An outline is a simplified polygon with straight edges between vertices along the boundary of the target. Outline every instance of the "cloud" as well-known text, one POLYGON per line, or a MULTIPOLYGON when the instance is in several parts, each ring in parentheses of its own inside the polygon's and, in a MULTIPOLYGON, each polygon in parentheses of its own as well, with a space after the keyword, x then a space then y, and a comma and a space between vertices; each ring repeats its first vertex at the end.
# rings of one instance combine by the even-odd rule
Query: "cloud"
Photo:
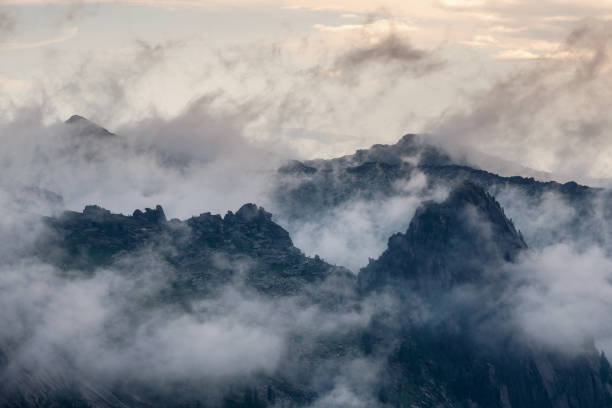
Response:
POLYGON ((362 24, 353 24, 336 26, 314 25, 316 29, 329 35, 339 35, 346 36, 345 43, 334 57, 330 67, 322 67, 318 69, 323 72, 336 72, 340 75, 353 75, 372 65, 377 65, 381 67, 395 67, 404 72, 409 71, 418 76, 423 75, 440 69, 443 65, 439 57, 432 52, 416 48, 410 43, 409 34, 418 29, 402 21, 396 21, 392 18, 382 18, 371 16, 362 24))
POLYGON ((60 122, 49 125, 42 123, 43 112, 39 109, 18 112, 17 118, 11 122, 0 125, 4 147, 0 153, 5 177, 1 186, 9 191, 15 191, 24 187, 40 187, 61 195, 67 208, 79 210, 88 204, 96 203, 116 211, 128 213, 148 202, 150 207, 162 203, 170 217, 186 217, 209 210, 223 213, 228 210, 253 201, 265 205, 267 201, 264 197, 281 157, 275 152, 283 152, 283 146, 265 148, 248 140, 243 133, 243 123, 248 120, 248 106, 238 107, 236 111, 215 107, 216 97, 212 95, 197 100, 175 118, 167 119, 156 116, 126 124, 115 131, 119 136, 109 139, 73 132, 71 127, 60 122))
POLYGON ((0 341, 1 347, 10 354, 8 373, 16 374, 15 370, 43 367, 54 376, 66 376, 71 372, 79 372, 90 379, 92 375, 105 382, 121 378, 164 383, 164 379, 179 381, 199 379, 208 380, 248 376, 259 371, 273 371, 283 353, 284 334, 279 330, 263 325, 263 314, 270 310, 266 300, 250 300, 237 293, 228 294, 233 302, 230 309, 221 309, 227 300, 207 301, 218 310, 216 314, 191 314, 162 307, 150 309, 144 306, 147 297, 156 296, 166 286, 171 275, 166 266, 151 255, 145 255, 121 262, 121 269, 100 270, 93 276, 88 278, 74 274, 73 278, 62 277, 60 271, 32 262, 2 266, 0 288, 11 293, 2 299, 4 328, 0 341), (17 338, 22 340, 19 345, 11 346, 17 338), (25 299, 37 299, 28 304, 25 299), (118 335, 124 340, 115 341, 118 335), (15 313, 22 317, 14 319, 15 313), (55 362, 61 363, 53 368, 55 362))
POLYGON ((362 46, 357 46, 338 57, 334 63, 334 67, 347 71, 353 70, 370 63, 375 63, 384 64, 395 63, 405 66, 414 66, 406 69, 414 71, 417 74, 421 75, 432 70, 439 69, 441 64, 435 61, 427 61, 429 54, 425 51, 414 48, 407 40, 399 37, 391 32, 388 36, 372 44, 366 44, 362 46))
POLYGON ((559 51, 566 54, 567 58, 538 59, 525 67, 514 71, 484 91, 475 92, 468 108, 451 108, 428 126, 427 131, 438 135, 444 139, 443 144, 467 145, 471 149, 480 149, 490 154, 531 167, 537 170, 552 172, 562 179, 585 180, 589 178, 604 177, 612 167, 608 157, 611 147, 607 137, 610 121, 604 107, 611 96, 608 85, 612 79, 610 67, 609 51, 611 37, 610 23, 590 19, 571 32, 559 51))
POLYGON ((77 35, 79 31, 78 27, 73 27, 66 30, 61 34, 55 37, 50 39, 32 42, 6 42, 0 43, 0 51, 9 51, 29 49, 37 48, 60 43, 67 41, 73 38, 77 35))
POLYGON ((14 30, 16 23, 14 17, 10 14, 6 12, 0 12, 0 35, 5 35, 10 33, 14 30))
MULTIPOLYGON (((315 377, 300 359, 302 355, 320 347, 320 339, 332 336, 342 337, 367 326, 373 312, 372 305, 364 302, 358 310, 349 305, 329 309, 314 302, 307 293, 282 297, 269 297, 256 293, 242 280, 250 262, 224 260, 223 268, 236 271, 236 280, 210 293, 203 293, 175 302, 166 296, 177 288, 173 284, 173 277, 184 272, 175 270, 159 256, 159 252, 146 249, 116 258, 112 265, 92 271, 60 270, 26 253, 31 244, 45 231, 40 219, 17 208, 3 205, 5 217, 0 221, 0 284, 0 319, 4 322, 0 337, 0 352, 4 359, 0 372, 0 402, 17 392, 32 398, 43 398, 45 392, 59 389, 64 382, 84 392, 86 398, 121 399, 121 395, 110 392, 127 384, 131 394, 154 387, 157 395, 171 395, 179 384, 201 398, 214 400, 226 393, 271 375, 281 378, 303 375, 300 385, 307 389, 325 389, 329 380, 327 373, 356 390, 361 373, 343 374, 344 368, 373 367, 375 363, 362 360, 359 365, 353 358, 333 355, 319 359, 315 377)), ((351 291, 331 281, 318 288, 318 293, 336 294, 351 291)))
POLYGON ((11 90, 24 90, 28 89, 31 85, 29 82, 21 80, 10 78, 5 77, 0 75, 0 88, 3 88, 11 90))
POLYGON ((284 218, 281 211, 279 222, 286 226, 291 234, 294 244, 310 256, 318 255, 328 262, 346 267, 356 273, 367 264, 370 258, 374 259, 384 252, 389 238, 394 233, 406 231, 417 207, 426 200, 433 199, 439 201, 445 197, 446 191, 431 191, 427 189, 427 181, 424 174, 416 172, 408 179, 398 181, 394 187, 395 191, 391 196, 364 198, 356 194, 353 198, 342 204, 328 208, 320 209, 316 216, 308 217, 296 222, 292 217, 284 218))
POLYGON ((519 263, 510 267, 510 273, 519 284, 514 292, 510 292, 510 301, 514 309, 514 317, 522 332, 531 339, 547 346, 568 351, 578 351, 591 339, 595 339, 596 345, 605 350, 608 355, 612 350, 612 327, 607 317, 612 310, 612 261, 601 249, 594 247, 584 250, 578 250, 567 244, 557 244, 539 251, 530 253, 519 263))
MULTIPOLYGON (((69 70, 61 69, 47 81, 37 81, 36 91, 46 97, 53 94, 52 101, 45 101, 50 109, 61 107, 62 109, 55 112, 55 117, 70 116, 76 112, 108 126, 138 117, 132 109, 136 106, 140 106, 140 117, 157 116, 158 112, 150 112, 152 107, 134 101, 142 99, 142 94, 157 88, 152 88, 149 81, 165 67, 171 53, 181 49, 183 42, 175 40, 159 43, 152 43, 142 40, 136 40, 129 43, 124 51, 109 57, 107 54, 88 53, 78 58, 69 70)), ((66 53, 50 54, 46 59, 48 63, 53 64, 66 58, 66 53)), ((37 103, 30 100, 26 103, 37 103)))

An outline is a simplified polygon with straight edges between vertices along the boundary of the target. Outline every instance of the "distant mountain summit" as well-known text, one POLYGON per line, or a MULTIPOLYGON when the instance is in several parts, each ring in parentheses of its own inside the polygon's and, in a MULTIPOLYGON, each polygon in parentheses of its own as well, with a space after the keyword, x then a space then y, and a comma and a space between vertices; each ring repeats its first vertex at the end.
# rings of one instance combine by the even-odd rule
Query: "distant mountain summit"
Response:
POLYGON ((100 137, 112 137, 117 135, 110 132, 106 129, 99 125, 81 116, 77 115, 74 115, 65 121, 65 124, 69 126, 73 131, 79 135, 83 136, 100 137))
POLYGON ((551 209, 545 202, 553 198, 563 207, 567 207, 565 218, 560 217, 553 222, 534 228, 530 223, 522 226, 527 241, 535 248, 551 244, 562 235, 577 239, 587 237, 594 243, 603 244, 612 234, 612 230, 596 220, 600 211, 598 201, 607 203, 603 206, 607 208, 612 200, 612 195, 603 190, 569 182, 563 184, 552 181, 540 181, 530 177, 513 176, 505 177, 474 167, 452 157, 440 147, 428 143, 426 137, 409 134, 402 137, 397 143, 388 145, 377 144, 368 149, 357 150, 354 154, 326 160, 291 161, 278 170, 276 187, 273 192, 277 207, 277 216, 285 220, 291 232, 304 223, 314 223, 328 215, 334 217, 334 212, 358 202, 376 202, 404 196, 431 196, 442 190, 451 190, 466 181, 479 185, 488 193, 496 196, 509 213, 524 222, 525 209, 529 208, 532 218, 546 218, 546 213, 551 209), (415 177, 419 177, 416 187, 409 184, 415 177))

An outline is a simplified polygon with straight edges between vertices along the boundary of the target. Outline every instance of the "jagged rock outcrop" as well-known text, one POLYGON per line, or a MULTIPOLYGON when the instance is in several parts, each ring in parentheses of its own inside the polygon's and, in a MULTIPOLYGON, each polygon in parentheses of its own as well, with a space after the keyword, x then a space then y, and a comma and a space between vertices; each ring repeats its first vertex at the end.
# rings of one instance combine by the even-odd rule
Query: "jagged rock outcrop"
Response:
POLYGON ((451 192, 447 200, 441 203, 427 203, 417 211, 406 233, 397 233, 389 239, 388 248, 378 260, 372 262, 360 272, 359 279, 360 287, 364 292, 385 286, 408 285, 413 289, 434 288, 445 291, 458 284, 477 282, 483 279, 484 271, 496 268, 500 263, 514 260, 520 251, 527 247, 521 235, 515 228, 512 222, 505 217, 503 210, 497 201, 480 187, 470 182, 465 182, 451 192))
MULTIPOLYGON (((49 231, 38 243, 39 256, 65 269, 93 270, 98 267, 111 265, 123 256, 141 251, 151 251, 181 272, 177 278, 177 286, 192 294, 205 293, 220 284, 226 283, 235 277, 242 263, 247 271, 246 281, 259 290, 270 293, 289 294, 301 290, 305 284, 319 282, 334 273, 352 280, 352 274, 342 268, 330 266, 319 258, 308 258, 298 249, 294 247, 287 231, 271 220, 271 214, 253 204, 245 204, 236 213, 228 212, 224 217, 207 213, 182 221, 175 219, 168 221, 161 206, 154 209, 135 210, 131 216, 113 213, 97 206, 88 206, 81 212, 64 212, 61 216, 44 218, 49 231)), ((176 297, 185 296, 185 292, 172 295, 176 297)))

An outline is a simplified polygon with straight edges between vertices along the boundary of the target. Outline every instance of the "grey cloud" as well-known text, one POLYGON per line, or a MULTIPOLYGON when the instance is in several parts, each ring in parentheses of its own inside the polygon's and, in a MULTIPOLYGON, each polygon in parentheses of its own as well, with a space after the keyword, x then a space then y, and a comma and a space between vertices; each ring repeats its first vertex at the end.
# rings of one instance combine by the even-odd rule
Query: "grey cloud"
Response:
POLYGON ((566 39, 565 48, 570 51, 586 51, 591 53, 592 55, 581 58, 579 66, 576 69, 576 75, 575 80, 578 82, 592 80, 599 78, 606 63, 608 63, 610 58, 610 42, 612 39, 612 24, 596 20, 588 20, 579 27, 573 30, 566 39))
MULTIPOLYGON (((350 113, 358 108, 353 106, 347 109, 347 103, 359 103, 359 110, 364 111, 363 102, 376 106, 401 82, 436 73, 446 66, 441 53, 438 49, 426 50, 413 46, 405 32, 395 26, 392 15, 383 14, 369 17, 364 21, 365 27, 354 31, 345 45, 327 47, 317 35, 303 36, 288 44, 280 44, 274 41, 236 45, 213 50, 218 65, 211 70, 231 74, 233 80, 239 81, 242 89, 252 89, 253 101, 261 107, 259 121, 266 124, 266 133, 287 135, 287 129, 305 129, 309 131, 333 126, 338 129, 342 122, 353 122, 355 115, 350 113), (359 93, 353 102, 346 99, 347 86, 359 93), (361 81, 368 76, 384 76, 385 81, 361 81), (389 25, 381 27, 377 26, 374 34, 371 30, 370 23, 389 25), (377 19, 385 19, 382 23, 377 19)), ((355 136, 341 135, 346 138, 355 136)))
POLYGON ((340 69, 351 72, 359 69, 371 64, 395 64, 400 70, 413 72, 416 75, 423 75, 440 69, 444 65, 431 52, 416 48, 405 38, 392 31, 385 37, 373 43, 366 38, 364 39, 363 44, 356 44, 344 53, 337 57, 333 65, 336 69, 340 69))
POLYGON ((0 35, 4 35, 9 34, 14 30, 16 25, 16 21, 12 15, 13 14, 11 14, 7 12, 0 12, 0 35))

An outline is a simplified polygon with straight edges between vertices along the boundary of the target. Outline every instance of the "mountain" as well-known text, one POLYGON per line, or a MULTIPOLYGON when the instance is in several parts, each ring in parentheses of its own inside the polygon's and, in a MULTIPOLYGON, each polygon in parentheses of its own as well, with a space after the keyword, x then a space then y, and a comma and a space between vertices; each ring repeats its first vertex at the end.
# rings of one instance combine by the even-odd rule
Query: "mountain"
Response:
MULTIPOLYGON (((157 385, 145 376, 117 378, 97 384, 58 355, 55 368, 43 373, 9 363, 20 347, 14 344, 0 347, 3 367, 0 405, 10 407, 72 406, 94 407, 155 406, 253 407, 280 406, 345 406, 338 394, 349 392, 364 405, 387 407, 612 407, 612 370, 606 358, 588 341, 581 350, 569 353, 535 344, 520 336, 512 325, 507 304, 496 300, 512 289, 512 281, 505 278, 505 266, 516 261, 528 248, 496 199, 479 186, 466 181, 455 188, 444 202, 426 202, 416 213, 407 231, 390 237, 387 251, 360 271, 357 279, 348 271, 305 256, 294 246, 288 232, 272 221, 271 215, 253 203, 222 216, 205 213, 187 220, 167 220, 162 208, 137 210, 130 216, 115 214, 94 205, 81 212, 66 212, 59 216, 42 218, 48 230, 35 245, 34 253, 40 259, 59 268, 61 277, 70 281, 88 279, 115 267, 129 279, 140 282, 132 264, 154 259, 169 268, 167 285, 163 285, 123 312, 131 323, 106 341, 121 343, 136 334, 142 318, 170 306, 175 313, 206 318, 227 288, 244 288, 271 305, 297 305, 297 311, 320 310, 334 329, 309 324, 291 329, 280 363, 270 372, 261 371, 216 383, 194 378, 157 385), (361 323, 342 330, 339 322, 371 308, 370 317, 361 323), (374 376, 354 369, 360 367, 376 367, 374 376), (200 302, 207 306, 202 315, 197 312, 200 302)), ((118 329, 108 322, 111 334, 118 329)))
MULTIPOLYGON (((470 182, 464 182, 452 191, 443 203, 427 203, 418 210, 407 231, 390 237, 386 252, 359 272, 359 287, 363 294, 374 291, 398 294, 402 302, 397 316, 403 321, 395 332, 397 343, 388 350, 384 377, 380 382, 379 394, 381 401, 391 406, 448 407, 602 407, 612 405, 612 380, 607 359, 597 351, 592 343, 586 342, 580 352, 573 353, 536 346, 521 338, 519 329, 512 325, 511 306, 502 300, 513 290, 511 277, 505 275, 504 264, 515 261, 527 248, 521 236, 495 199, 480 187, 470 182), (410 323, 415 307, 427 309, 428 317, 410 323)), ((368 333, 373 349, 383 342, 376 329, 368 333)))
POLYGON ((434 286, 441 290, 446 290, 460 284, 482 281, 485 270, 496 267, 500 262, 510 262, 516 259, 520 251, 527 248, 520 233, 515 228, 512 222, 505 217, 503 210, 497 201, 480 187, 470 182, 464 182, 453 190, 447 199, 441 203, 428 202, 417 211, 406 233, 397 233, 389 239, 388 248, 377 261, 373 261, 359 273, 360 288, 367 291, 384 285, 395 286, 402 282, 410 282, 415 290, 434 286))
POLYGON ((609 208, 612 200, 608 190, 588 187, 572 182, 562 184, 552 181, 543 182, 519 176, 503 177, 471 166, 464 161, 453 157, 441 148, 429 143, 424 136, 408 134, 392 145, 375 145, 368 149, 358 150, 354 154, 327 160, 291 161, 278 170, 276 186, 273 196, 277 214, 291 232, 298 231, 301 225, 315 223, 356 202, 379 203, 398 197, 432 197, 442 190, 448 191, 466 181, 480 185, 489 193, 496 197, 512 218, 521 221, 525 237, 536 249, 565 240, 580 241, 586 246, 595 244, 609 247, 612 230, 612 214, 602 208, 609 208), (536 225, 533 220, 548 220, 552 210, 560 211, 561 215, 536 225), (419 180, 421 175, 424 180, 424 187, 419 180), (414 187, 411 180, 417 180, 414 187))
MULTIPOLYGON (((465 163, 454 159, 439 147, 427 143, 426 138, 413 134, 404 135, 395 145, 374 145, 369 149, 358 150, 354 154, 328 160, 320 160, 292 161, 279 169, 279 187, 276 194, 279 201, 288 212, 293 208, 300 208, 305 215, 312 211, 326 210, 356 197, 365 197, 369 198, 397 194, 396 182, 409 179, 418 171, 426 175, 429 187, 442 186, 451 188, 466 180, 479 184, 492 194, 508 187, 513 187, 533 199, 541 198, 545 193, 556 193, 577 205, 592 197, 600 190, 570 182, 562 184, 552 181, 542 182, 518 176, 504 177, 479 169, 471 167, 465 163)), ((297 212, 291 215, 299 216, 297 212)))
MULTIPOLYGON (((185 220, 168 219, 161 206, 118 215, 96 205, 47 217, 37 216, 24 206, 25 219, 32 218, 22 250, 1 265, 5 315, 11 317, 0 333, 0 407, 302 407, 597 408, 612 407, 612 367, 587 334, 579 346, 565 348, 545 344, 526 334, 515 318, 516 294, 526 283, 516 272, 522 259, 542 242, 561 242, 568 237, 589 236, 605 242, 608 192, 572 183, 540 182, 529 178, 500 176, 468 166, 417 135, 406 135, 395 145, 375 145, 351 155, 329 160, 293 161, 279 169, 271 202, 278 211, 277 218, 253 203, 223 215, 204 213, 185 220), (379 202, 403 196, 418 198, 418 210, 385 230, 386 248, 355 274, 315 256, 306 256, 293 242, 291 231, 302 223, 324 225, 339 216, 341 223, 360 223, 379 202), (551 211, 550 196, 570 210, 568 219, 539 218, 551 211), (374 206, 354 206, 346 219, 341 214, 352 204, 366 202, 374 206), (416 187, 409 182, 422 176, 424 181, 416 187), (540 242, 538 230, 551 231, 540 242)), ((66 156, 81 152, 89 160, 106 160, 106 143, 122 143, 119 137, 77 115, 65 124, 75 129, 66 156)), ((61 197, 35 189, 59 204, 61 197)), ((375 216, 390 217, 381 206, 375 216)))
MULTIPOLYGON (((32 254, 41 261, 58 269, 58 277, 68 285, 92 285, 110 270, 116 270, 123 276, 122 285, 135 285, 123 296, 111 296, 121 309, 119 318, 130 323, 125 326, 117 321, 109 321, 102 332, 102 342, 120 350, 143 330, 150 331, 167 319, 202 319, 203 324, 224 308, 224 297, 256 307, 303 307, 321 315, 355 313, 356 301, 355 276, 347 270, 327 264, 318 257, 308 258, 294 247, 287 231, 272 221, 271 214, 253 204, 246 204, 237 211, 222 216, 204 213, 184 221, 167 219, 162 208, 136 210, 130 215, 115 214, 95 205, 88 206, 81 212, 68 211, 56 217, 41 218, 46 230, 32 247, 32 254), (149 269, 161 269, 163 273, 152 278, 149 269), (203 305, 213 309, 207 313, 198 311, 203 305), (164 316, 159 322, 150 316, 164 316)), ((75 350, 50 350, 55 356, 44 356, 54 363, 44 369, 34 369, 18 357, 26 353, 13 337, 0 336, 0 407, 51 407, 199 406, 250 407, 271 406, 276 402, 293 405, 306 405, 314 401, 322 380, 311 377, 318 363, 329 364, 357 347, 352 334, 348 343, 343 333, 343 352, 337 349, 337 333, 295 332, 291 328, 290 339, 283 348, 275 351, 285 356, 273 376, 259 369, 220 384, 209 379, 185 379, 167 384, 138 373, 102 380, 83 373, 74 360, 79 357, 75 350)), ((43 270, 48 276, 42 280, 54 279, 53 271, 43 270)), ((144 346, 136 342, 134 354, 144 346)))
POLYGON ((347 270, 328 265, 319 258, 307 258, 293 244, 287 231, 272 221, 271 214, 253 204, 245 204, 235 214, 230 211, 223 217, 206 213, 183 221, 166 219, 163 209, 159 205, 155 209, 135 210, 131 216, 116 214, 97 206, 88 206, 81 212, 64 212, 60 217, 46 217, 47 232, 37 244, 37 251, 44 260, 64 269, 92 270, 112 264, 126 254, 151 251, 181 273, 177 278, 176 286, 189 293, 206 293, 219 285, 228 283, 235 278, 236 269, 232 262, 251 262, 246 282, 261 292, 287 295, 301 289, 306 284, 320 282, 333 273, 349 278, 353 276, 347 270), (224 257, 226 262, 219 262, 219 257, 224 257))
POLYGON ((91 121, 81 116, 77 115, 74 115, 65 121, 65 123, 71 131, 82 136, 87 137, 94 137, 105 138, 117 136, 106 129, 91 121))

